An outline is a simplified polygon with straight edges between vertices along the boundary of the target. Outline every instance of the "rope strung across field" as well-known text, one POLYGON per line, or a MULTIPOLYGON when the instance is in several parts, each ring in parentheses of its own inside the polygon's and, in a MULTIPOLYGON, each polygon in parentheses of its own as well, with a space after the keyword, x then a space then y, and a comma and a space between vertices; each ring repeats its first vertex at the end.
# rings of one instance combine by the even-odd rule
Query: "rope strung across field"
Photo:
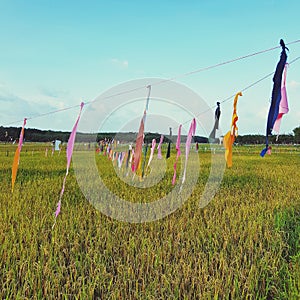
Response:
MULTIPOLYGON (((264 80, 268 78, 274 74, 274 71, 272 71, 272 72, 266 75, 260 79, 250 84, 244 88, 239 91, 243 92, 251 88, 264 80)), ((203 111, 196 115, 196 117, 198 117, 206 113, 212 109, 213 109, 217 106, 213 106, 203 111)), ((228 97, 218 102, 223 103, 224 103, 230 100, 234 97, 236 93, 228 97)), ((294 59, 290 62, 289 61, 289 65, 293 64, 295 62, 300 59, 300 56, 298 56, 298 57, 294 59)), ((181 124, 184 125, 190 122, 192 120, 188 120, 184 122, 181 124)))
MULTIPOLYGON (((201 68, 188 72, 178 75, 174 77, 162 80, 152 84, 152 86, 155 86, 185 77, 198 73, 219 67, 228 64, 245 59, 251 57, 255 56, 274 50, 280 48, 280 46, 273 47, 246 55, 242 56, 213 65, 201 68)), ((80 107, 80 105, 76 105, 68 107, 31 116, 25 119, 30 120, 42 117, 69 110, 80 107)), ((101 98, 101 100, 105 100, 110 99, 114 97, 127 94, 136 91, 146 88, 148 86, 142 86, 133 89, 127 90, 101 98)), ((261 79, 251 84, 241 91, 245 91, 273 74, 273 72, 261 79)), ((2 125, 6 126, 24 121, 23 120, 19 120, 2 125)), ((300 40, 296 40, 286 44, 287 45, 295 44, 300 42, 300 40)), ((232 98, 235 94, 221 101, 222 104, 232 98)), ((97 101, 97 97, 95 100, 85 102, 85 105, 91 104, 97 101)), ((215 107, 213 107, 197 115, 198 116, 205 113, 215 107)), ((289 63, 291 64, 300 58, 298 57, 289 63)), ((184 124, 191 121, 190 120, 183 123, 184 124)))

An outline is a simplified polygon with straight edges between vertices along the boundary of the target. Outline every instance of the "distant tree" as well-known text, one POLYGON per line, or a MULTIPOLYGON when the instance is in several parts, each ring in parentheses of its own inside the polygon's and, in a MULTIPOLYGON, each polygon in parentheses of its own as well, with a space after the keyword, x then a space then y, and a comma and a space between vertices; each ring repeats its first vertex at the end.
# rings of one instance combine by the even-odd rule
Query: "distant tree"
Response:
POLYGON ((300 125, 298 128, 297 126, 294 130, 293 128, 294 136, 294 142, 298 144, 300 143, 300 125))
POLYGON ((155 139, 157 143, 161 140, 160 139, 161 135, 157 133, 146 133, 144 139, 145 143, 151 143, 153 138, 154 139, 155 139))

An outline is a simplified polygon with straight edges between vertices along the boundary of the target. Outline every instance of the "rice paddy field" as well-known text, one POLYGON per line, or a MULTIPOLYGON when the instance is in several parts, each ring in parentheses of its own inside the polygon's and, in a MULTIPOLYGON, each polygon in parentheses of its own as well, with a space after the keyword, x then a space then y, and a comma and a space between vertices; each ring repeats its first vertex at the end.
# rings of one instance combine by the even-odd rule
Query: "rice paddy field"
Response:
MULTIPOLYGON (((66 169, 65 151, 45 155, 46 144, 27 144, 23 145, 14 193, 11 189, 11 168, 16 145, 0 145, 0 180, 1 184, 0 209, 0 299, 300 299, 300 148, 295 146, 274 146, 272 155, 261 158, 259 153, 263 146, 238 146, 234 148, 232 169, 225 169, 223 179, 212 201, 203 208, 199 208, 199 195, 203 192, 210 170, 212 155, 224 156, 221 148, 214 155, 201 144, 198 154, 200 163, 199 174, 192 193, 179 209, 164 218, 152 222, 130 223, 113 219, 100 212, 86 198, 79 187, 72 165, 68 176, 60 214, 52 231, 54 215, 66 169)), ((170 192, 176 153, 172 148, 171 156, 166 162, 166 171, 160 182, 148 188, 133 187, 119 178, 112 162, 102 155, 96 155, 95 160, 100 175, 105 183, 114 193, 133 202, 152 201, 170 192)), ((188 164, 188 172, 193 171, 193 160, 188 164)), ((179 162, 178 169, 182 170, 183 164, 179 162)), ((86 175, 89 181, 89 171, 86 175)))

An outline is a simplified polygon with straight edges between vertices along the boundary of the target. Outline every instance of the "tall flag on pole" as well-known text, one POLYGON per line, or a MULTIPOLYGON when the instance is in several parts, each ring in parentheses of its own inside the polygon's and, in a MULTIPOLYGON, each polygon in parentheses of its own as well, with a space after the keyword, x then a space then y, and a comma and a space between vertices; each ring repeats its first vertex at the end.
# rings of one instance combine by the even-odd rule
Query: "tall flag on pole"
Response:
POLYGON ((210 132, 209 140, 210 138, 213 142, 215 139, 216 130, 219 129, 219 121, 221 113, 220 106, 220 102, 217 102, 217 107, 215 111, 215 121, 214 126, 211 133, 210 132))
POLYGON ((144 126, 146 118, 146 110, 144 110, 144 114, 141 120, 139 130, 136 141, 136 146, 134 156, 133 172, 137 171, 140 165, 140 161, 142 152, 142 147, 144 139, 144 126))
POLYGON ((279 134, 281 122, 283 115, 288 113, 289 111, 288 101, 287 96, 286 85, 286 81, 287 69, 288 65, 286 62, 285 66, 283 76, 281 91, 281 99, 279 107, 279 112, 276 121, 275 121, 273 130, 277 133, 277 139, 279 134))
POLYGON ((163 142, 164 136, 165 135, 161 135, 160 141, 158 147, 157 146, 158 152, 158 156, 157 157, 158 159, 162 159, 162 155, 161 148, 163 142))
POLYGON ((84 104, 85 103, 81 102, 79 115, 75 123, 71 133, 67 144, 67 148, 66 152, 67 160, 66 173, 63 181, 63 185, 60 193, 60 197, 58 202, 57 204, 57 208, 55 212, 55 221, 52 227, 52 229, 54 228, 56 221, 56 219, 60 212, 61 208, 61 203, 62 197, 64 193, 66 178, 68 174, 72 156, 74 146, 76 135, 77 129, 81 114, 84 104))
POLYGON ((170 156, 171 148, 171 141, 169 141, 167 149, 166 158, 167 160, 170 156))
POLYGON ((237 120, 238 120, 237 111, 237 105, 238 97, 243 95, 241 94, 243 93, 239 92, 235 95, 233 107, 233 112, 230 131, 227 132, 223 139, 223 144, 225 148, 225 159, 228 167, 232 167, 232 146, 238 133, 238 128, 236 124, 237 120))
POLYGON ((24 133, 24 128, 26 124, 27 119, 25 117, 23 123, 23 124, 20 135, 19 140, 18 146, 16 150, 13 162, 12 171, 12 192, 13 192, 18 168, 19 164, 20 154, 23 143, 24 133))
POLYGON ((132 151, 131 156, 129 161, 131 164, 131 169, 133 173, 134 171, 134 166, 135 152, 134 148, 132 148, 132 151))
POLYGON ((150 90, 148 90, 148 95, 145 108, 144 111, 143 117, 142 117, 140 125, 139 130, 136 141, 136 146, 135 150, 134 163, 133 171, 136 172, 140 166, 140 163, 142 151, 142 147, 144 139, 144 128, 146 119, 146 115, 148 108, 150 96, 151 88, 150 84, 146 87, 150 90))
POLYGON ((148 144, 146 144, 144 148, 144 157, 142 167, 142 172, 141 176, 142 178, 144 177, 144 173, 145 169, 146 159, 148 148, 148 144))
POLYGON ((266 147, 261 151, 260 155, 263 157, 267 152, 269 148, 268 136, 272 134, 272 130, 274 129, 274 125, 278 117, 279 112, 279 108, 282 96, 281 89, 282 91, 282 76, 284 68, 286 64, 287 58, 286 49, 288 50, 289 49, 285 47, 285 43, 281 38, 280 43, 280 44, 282 48, 281 56, 276 68, 273 78, 273 87, 272 94, 271 103, 268 115, 267 125, 266 132, 266 147))
POLYGON ((132 145, 130 143, 129 148, 126 161, 126 170, 128 168, 131 156, 132 149, 132 145))
POLYGON ((177 150, 176 160, 174 164, 174 173, 172 181, 172 185, 174 185, 176 180, 176 177, 177 163, 181 153, 180 149, 180 145, 181 133, 182 124, 181 123, 178 129, 178 132, 176 144, 176 152, 177 150))
POLYGON ((188 157, 189 155, 190 149, 192 138, 195 134, 196 126, 196 121, 194 117, 191 123, 187 138, 186 143, 186 154, 184 170, 182 181, 182 185, 185 182, 187 166, 188 157))
POLYGON ((152 139, 152 143, 151 150, 148 162, 147 167, 148 168, 153 158, 156 145, 156 139, 152 139))

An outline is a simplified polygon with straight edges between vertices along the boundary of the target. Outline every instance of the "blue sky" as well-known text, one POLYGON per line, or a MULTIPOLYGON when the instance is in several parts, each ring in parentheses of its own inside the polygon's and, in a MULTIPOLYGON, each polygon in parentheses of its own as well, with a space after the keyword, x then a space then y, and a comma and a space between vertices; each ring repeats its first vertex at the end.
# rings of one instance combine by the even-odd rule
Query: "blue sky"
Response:
MULTIPOLYGON (((22 126, 22 122, 12 122, 38 114, 79 104, 83 101, 91 101, 109 89, 125 82, 142 78, 167 78, 265 49, 271 48, 278 45, 281 37, 287 43, 300 39, 299 22, 300 5, 298 1, 132 1, 5 1, 1 0, 0 5, 0 34, 1 38, 0 59, 0 125, 22 126)), ((204 99, 208 106, 212 106, 274 70, 280 56, 280 48, 266 53, 214 69, 178 79, 178 83, 186 86, 194 91, 204 99)), ((256 133, 264 133, 272 86, 272 76, 244 93, 238 102, 239 134, 256 133)), ((290 112, 284 117, 281 128, 283 133, 289 133, 300 124, 300 59, 288 69, 287 86, 290 112)), ((78 108, 47 116, 28 120, 27 127, 44 129, 71 130, 78 113, 78 108)), ((131 126, 135 131, 144 107, 142 103, 129 113, 120 114, 109 123, 112 131, 118 130, 126 123, 128 114, 137 119, 131 126)), ((229 130, 233 100, 222 104, 221 127, 223 132, 229 130)), ((288 62, 300 56, 300 42, 289 46, 288 62)), ((185 115, 176 114, 176 121, 180 123, 187 121, 185 115)), ((168 132, 168 123, 161 121, 161 132, 168 132)), ((202 113, 203 106, 195 109, 195 114, 202 113)), ((154 130, 149 120, 147 130, 154 130)), ((166 108, 162 105, 162 115, 166 108)), ((151 114, 151 102, 148 113, 151 114)), ((206 134, 200 130, 197 134, 206 134)))

